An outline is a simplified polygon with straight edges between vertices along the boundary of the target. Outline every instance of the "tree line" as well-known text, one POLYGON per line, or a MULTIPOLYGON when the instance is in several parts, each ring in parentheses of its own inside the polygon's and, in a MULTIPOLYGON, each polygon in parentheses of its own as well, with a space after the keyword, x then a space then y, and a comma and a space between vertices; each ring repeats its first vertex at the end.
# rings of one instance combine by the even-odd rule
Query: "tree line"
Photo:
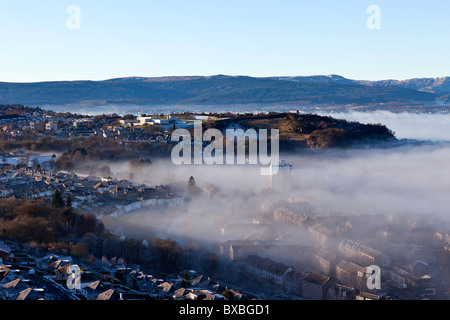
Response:
POLYGON ((119 258, 130 263, 135 263, 162 273, 178 272, 200 262, 205 266, 205 271, 216 271, 216 258, 203 257, 201 253, 193 254, 192 250, 183 248, 175 241, 171 239, 162 239, 157 237, 150 239, 150 243, 137 239, 120 237, 107 230, 101 221, 93 215, 80 212, 71 207, 71 200, 63 198, 59 191, 55 191, 50 204, 41 199, 0 199, 0 239, 17 242, 33 251, 37 255, 44 255, 51 252, 56 254, 69 255, 86 262, 93 260, 119 258))

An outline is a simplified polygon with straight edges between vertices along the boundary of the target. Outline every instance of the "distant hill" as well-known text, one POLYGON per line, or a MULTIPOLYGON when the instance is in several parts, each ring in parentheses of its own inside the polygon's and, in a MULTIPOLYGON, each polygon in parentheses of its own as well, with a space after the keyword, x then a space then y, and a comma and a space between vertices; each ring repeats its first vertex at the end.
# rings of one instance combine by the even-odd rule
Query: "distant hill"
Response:
POLYGON ((385 87, 401 87, 421 91, 445 94, 450 92, 450 77, 430 78, 417 78, 405 80, 384 80, 376 81, 356 80, 348 79, 338 75, 319 75, 317 76, 284 77, 272 77, 272 79, 283 80, 288 81, 326 83, 332 83, 370 86, 385 87))
POLYGON ((416 90, 431 92, 436 93, 441 93, 446 94, 450 93, 450 77, 442 77, 440 78, 420 78, 405 80, 388 80, 378 81, 372 82, 372 85, 377 86, 395 86, 408 88, 416 90))
POLYGON ((223 133, 226 129, 241 128, 244 130, 249 129, 278 129, 280 136, 280 150, 285 151, 294 150, 299 147, 314 148, 347 147, 354 145, 359 145, 392 142, 397 141, 393 132, 385 126, 380 124, 362 124, 358 122, 352 122, 327 116, 322 116, 315 114, 275 113, 267 114, 241 114, 232 116, 225 119, 204 121, 203 125, 205 130, 211 128, 220 129, 223 133))
POLYGON ((401 104, 417 104, 432 105, 438 102, 450 103, 450 78, 375 81, 351 80, 337 75, 300 77, 269 77, 261 78, 242 76, 215 75, 217 76, 159 77, 155 78, 137 77, 119 78, 100 81, 66 81, 23 83, 0 82, 0 104, 25 104, 31 106, 74 105, 90 106, 113 104, 168 105, 208 105, 253 104, 306 104, 355 105, 396 103, 401 104))

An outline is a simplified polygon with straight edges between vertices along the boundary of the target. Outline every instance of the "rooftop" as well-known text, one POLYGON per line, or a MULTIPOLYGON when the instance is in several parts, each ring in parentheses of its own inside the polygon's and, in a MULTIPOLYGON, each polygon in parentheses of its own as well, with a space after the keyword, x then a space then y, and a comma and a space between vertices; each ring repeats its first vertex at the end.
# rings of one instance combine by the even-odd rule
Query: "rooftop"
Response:
POLYGON ((303 281, 319 285, 323 285, 332 278, 329 276, 324 275, 312 272, 309 272, 303 279, 303 281))

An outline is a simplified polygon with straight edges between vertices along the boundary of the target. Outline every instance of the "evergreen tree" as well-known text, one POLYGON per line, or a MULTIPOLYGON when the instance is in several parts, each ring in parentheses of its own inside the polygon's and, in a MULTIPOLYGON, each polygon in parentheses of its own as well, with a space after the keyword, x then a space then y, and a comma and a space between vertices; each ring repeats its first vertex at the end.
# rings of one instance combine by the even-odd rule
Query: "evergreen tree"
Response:
POLYGON ((66 199, 66 207, 71 208, 72 206, 72 198, 69 194, 66 199))
POLYGON ((196 183, 194 178, 192 175, 189 179, 188 184, 188 192, 191 196, 197 194, 199 190, 197 186, 196 188, 196 183))
POLYGON ((63 208, 64 206, 64 201, 60 192, 57 188, 52 197, 52 206, 56 208, 63 208))
POLYGON ((182 287, 187 288, 191 286, 191 282, 187 273, 185 271, 182 276, 182 287))

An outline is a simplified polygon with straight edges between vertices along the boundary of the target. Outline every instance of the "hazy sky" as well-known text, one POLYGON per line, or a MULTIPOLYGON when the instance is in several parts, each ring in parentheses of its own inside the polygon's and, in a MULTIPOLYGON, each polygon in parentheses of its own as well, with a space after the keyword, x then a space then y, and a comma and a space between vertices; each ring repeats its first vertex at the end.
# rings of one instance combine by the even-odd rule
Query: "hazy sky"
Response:
POLYGON ((204 75, 220 74, 262 76, 283 76, 326 74, 339 74, 349 78, 373 80, 379 79, 450 76, 450 43, 448 39, 450 28, 450 0, 397 0, 393 1, 375 0, 271 0, 144 0, 113 1, 55 0, 32 1, 18 0, 0 0, 0 81, 27 82, 31 81, 88 79, 97 80, 127 76, 204 75), (366 11, 371 4, 380 8, 380 29, 369 29, 366 22, 373 14, 366 11), (79 13, 66 11, 72 4, 78 7, 79 13))

